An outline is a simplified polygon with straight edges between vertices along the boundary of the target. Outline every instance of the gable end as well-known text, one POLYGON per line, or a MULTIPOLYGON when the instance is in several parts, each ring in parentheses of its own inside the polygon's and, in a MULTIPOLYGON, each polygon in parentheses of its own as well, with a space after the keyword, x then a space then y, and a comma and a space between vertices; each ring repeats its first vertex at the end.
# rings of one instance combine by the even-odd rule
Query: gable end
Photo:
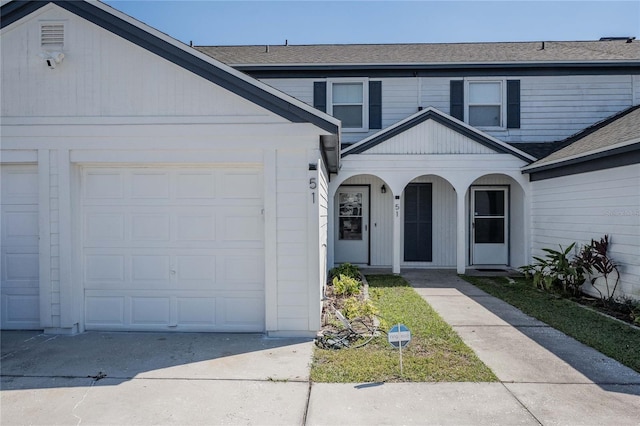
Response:
POLYGON ((339 126, 256 86, 162 39, 98 7, 83 1, 59 1, 53 0, 48 2, 28 1, 12 2, 2 6, 1 21, 0 28, 4 28, 22 18, 48 4, 52 3, 109 31, 211 82, 292 122, 299 123, 309 122, 333 134, 338 134, 339 126))
POLYGON ((360 154, 383 142, 392 138, 430 119, 474 141, 499 153, 504 153, 513 155, 528 163, 533 161, 531 158, 509 149, 455 121, 444 116, 431 109, 427 109, 412 118, 397 126, 381 132, 363 143, 341 154, 342 157, 352 154, 360 154))

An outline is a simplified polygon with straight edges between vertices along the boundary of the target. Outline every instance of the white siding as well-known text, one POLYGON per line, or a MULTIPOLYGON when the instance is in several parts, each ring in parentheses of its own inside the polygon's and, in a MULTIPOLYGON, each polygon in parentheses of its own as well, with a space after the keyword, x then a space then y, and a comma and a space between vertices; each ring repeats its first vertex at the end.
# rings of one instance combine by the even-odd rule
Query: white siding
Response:
POLYGON ((290 79, 262 79, 261 81, 287 94, 296 98, 301 101, 313 106, 313 82, 308 79, 297 79, 294 78, 290 79))
POLYGON ((633 99, 632 76, 577 76, 555 77, 521 77, 521 130, 510 130, 504 140, 511 141, 542 142, 563 139, 603 119, 632 105, 633 99))
POLYGON ((610 235, 610 255, 614 261, 621 265, 621 276, 620 291, 640 298, 640 164, 532 182, 532 199, 531 208, 532 222, 531 229, 532 235, 533 255, 538 256, 543 255, 542 248, 552 248, 557 249, 559 244, 564 248, 575 241, 579 245, 590 243, 590 239, 598 239, 606 234, 610 235))
POLYGON ((171 116, 189 116, 193 119, 209 119, 213 116, 265 116, 274 121, 284 121, 258 106, 227 91, 142 48, 57 7, 47 7, 39 17, 2 33, 1 45, 4 58, 12 58, 2 61, 2 117, 123 117, 164 117, 165 124, 171 116), (42 52, 40 45, 40 20, 63 20, 65 24, 64 61, 54 69, 49 69, 38 55, 42 52))
POLYGON ((370 149, 363 153, 365 155, 372 154, 495 154, 494 150, 482 145, 455 131, 432 120, 427 121, 404 132, 370 149))
POLYGON ((3 30, 1 71, 2 155, 19 150, 31 150, 39 153, 40 187, 40 221, 41 225, 40 266, 41 324, 45 332, 72 333, 84 330, 82 255, 79 208, 81 188, 79 170, 84 166, 141 167, 178 166, 186 169, 217 164, 232 168, 242 168, 252 164, 263 168, 265 180, 265 250, 269 266, 247 265, 252 273, 264 273, 267 284, 265 298, 265 327, 270 333, 309 336, 320 317, 309 306, 319 306, 320 299, 308 290, 318 285, 321 256, 307 257, 310 235, 317 239, 319 212, 315 213, 315 227, 309 228, 311 214, 308 164, 319 159, 318 138, 322 130, 310 123, 293 123, 52 4, 44 7, 32 16, 3 30), (51 71, 39 56, 39 20, 64 20, 66 37, 64 61, 51 71))
POLYGON ((277 150, 277 195, 277 270, 278 330, 307 330, 308 318, 308 304, 309 286, 306 282, 308 263, 307 251, 308 247, 307 232, 307 197, 309 189, 307 179, 307 150, 277 150))
MULTIPOLYGON (((456 231, 457 227, 456 220, 457 216, 456 197, 456 193, 453 187, 445 180, 436 176, 431 175, 429 176, 422 176, 412 181, 414 183, 432 183, 432 262, 411 262, 402 264, 407 266, 416 265, 421 265, 437 267, 455 267, 456 263, 456 231)), ((400 257, 404 260, 404 251, 400 257)), ((402 233, 405 229, 402 225, 402 233)))
POLYGON ((527 263, 526 253, 525 255, 527 221, 526 217, 527 213, 525 206, 526 202, 525 198, 525 194, 521 186, 510 177, 499 174, 491 174, 482 177, 476 180, 472 185, 486 185, 509 186, 509 254, 510 266, 514 267, 518 267, 527 263))
POLYGON ((319 255, 320 267, 319 271, 321 277, 320 282, 323 287, 326 282, 327 272, 328 227, 329 201, 329 197, 328 193, 329 189, 329 182, 328 182, 326 169, 322 161, 319 165, 319 169, 317 187, 317 196, 319 211, 319 255))
MULTIPOLYGON (((370 185, 370 210, 369 214, 370 228, 369 239, 370 237, 370 261, 372 266, 390 266, 392 263, 392 237, 393 225, 392 221, 393 207, 393 195, 390 190, 383 194, 381 192, 381 186, 386 183, 378 177, 367 175, 358 175, 347 180, 342 184, 349 185, 370 185)), ((335 223, 339 223, 336 219, 335 223)))
MULTIPOLYGON (((627 75, 591 76, 512 76, 503 78, 521 80, 521 129, 490 130, 486 132, 505 142, 549 142, 561 140, 640 101, 640 77, 627 75)), ((450 113, 450 78, 442 77, 408 77, 404 78, 382 78, 382 125, 386 128, 418 111, 419 106, 425 107, 432 106, 446 113, 450 113)), ((264 80, 269 84, 312 105, 313 101, 313 79, 277 79, 264 80)), ((358 141, 377 132, 343 132, 342 142, 350 144, 358 141)))
POLYGON ((382 80, 382 126, 385 128, 398 122, 418 111, 419 101, 418 78, 387 78, 382 80))
POLYGON ((59 185, 58 150, 52 150, 49 155, 50 167, 50 199, 49 203, 50 223, 50 231, 51 235, 50 240, 51 290, 51 327, 56 328, 61 326, 61 294, 60 271, 60 213, 59 185))
MULTIPOLYGON (((456 266, 456 195, 452 186, 442 178, 430 175, 417 178, 412 182, 419 183, 432 183, 433 221, 433 261, 426 263, 412 263, 408 265, 421 266, 448 267, 456 266)), ((370 234, 371 266, 388 266, 392 265, 393 225, 393 195, 387 186, 387 192, 383 194, 380 189, 385 182, 377 177, 369 175, 358 175, 345 181, 344 185, 370 185, 371 189, 370 196, 370 234)))

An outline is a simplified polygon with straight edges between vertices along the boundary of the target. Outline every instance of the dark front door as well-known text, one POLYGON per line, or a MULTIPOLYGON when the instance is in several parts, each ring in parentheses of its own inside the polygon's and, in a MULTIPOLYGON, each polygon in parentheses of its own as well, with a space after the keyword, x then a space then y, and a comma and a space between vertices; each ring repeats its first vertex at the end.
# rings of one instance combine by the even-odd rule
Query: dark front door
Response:
POLYGON ((404 235, 404 261, 424 261, 428 262, 432 261, 432 185, 429 183, 417 183, 409 184, 405 189, 404 235))

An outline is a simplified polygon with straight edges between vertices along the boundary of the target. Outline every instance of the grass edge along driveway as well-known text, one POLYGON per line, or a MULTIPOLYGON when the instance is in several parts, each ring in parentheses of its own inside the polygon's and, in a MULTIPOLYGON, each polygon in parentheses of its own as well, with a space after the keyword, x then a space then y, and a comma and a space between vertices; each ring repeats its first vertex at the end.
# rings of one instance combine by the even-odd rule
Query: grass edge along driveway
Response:
POLYGON ((493 382, 498 380, 494 374, 461 339, 457 334, 402 277, 391 275, 367 275, 370 298, 378 309, 381 323, 380 330, 387 332, 392 325, 399 323, 405 324, 411 331, 412 340, 403 350, 403 372, 400 374, 399 351, 388 343, 386 334, 382 333, 367 345, 361 348, 335 350, 315 348, 311 370, 311 381, 316 382, 351 383, 374 382, 493 382))

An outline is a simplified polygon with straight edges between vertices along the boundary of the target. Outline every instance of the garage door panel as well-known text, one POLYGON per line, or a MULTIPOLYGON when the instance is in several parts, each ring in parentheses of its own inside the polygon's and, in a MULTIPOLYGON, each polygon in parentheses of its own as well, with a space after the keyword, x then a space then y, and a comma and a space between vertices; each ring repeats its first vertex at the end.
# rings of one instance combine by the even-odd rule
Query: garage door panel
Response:
POLYGON ((125 282, 125 256, 117 254, 96 254, 85 256, 85 281, 88 283, 102 283, 106 282, 123 283, 125 282))
POLYGON ((40 329, 39 310, 39 198, 37 165, 3 165, 1 169, 0 212, 0 329, 40 329))
POLYGON ((86 311, 85 320, 87 326, 109 327, 116 326, 120 328, 125 326, 125 296, 118 297, 110 296, 93 295, 88 292, 85 298, 85 307, 86 311))
POLYGON ((224 323, 227 325, 239 325, 250 326, 261 322, 264 315, 264 304, 263 299, 259 298, 246 298, 248 297, 236 298, 231 297, 224 299, 224 323))
POLYGON ((191 171, 189 172, 178 172, 176 179, 176 197, 179 199, 203 199, 201 200, 211 199, 216 197, 216 179, 214 171, 203 171, 199 172, 191 171))
POLYGON ((223 283, 228 283, 229 287, 237 288, 237 286, 241 286, 245 288, 254 288, 261 285, 263 280, 264 268, 263 259, 261 255, 257 253, 253 255, 246 254, 242 256, 220 256, 221 269, 221 275, 218 279, 223 283))
POLYGON ((219 191, 220 197, 227 199, 262 199, 262 193, 261 184, 262 178, 259 170, 252 170, 250 171, 222 171, 221 185, 219 185, 219 191))
POLYGON ((25 205, 21 206, 13 205, 3 205, 2 214, 2 238, 3 246, 27 246, 32 247, 38 245, 39 233, 39 217, 37 205, 25 205))
POLYGON ((10 248, 3 254, 2 270, 3 282, 9 287, 19 286, 24 288, 31 287, 35 288, 39 287, 39 257, 38 253, 30 252, 32 248, 25 248, 21 251, 19 247, 14 249, 10 248))
POLYGON ((216 259, 214 255, 184 255, 182 256, 176 256, 176 262, 177 266, 176 273, 178 282, 184 285, 186 284, 189 288, 204 286, 209 286, 215 282, 215 277, 216 269, 215 265, 216 259))
POLYGON ((83 196, 85 200, 101 200, 104 202, 110 199, 118 199, 120 200, 124 198, 124 182, 123 173, 120 171, 96 170, 98 171, 90 171, 85 174, 83 184, 83 196))
POLYGON ((258 291, 249 293, 241 292, 224 292, 200 291, 181 293, 168 291, 144 292, 133 290, 125 291, 123 296, 114 297, 101 290, 86 290, 86 324, 89 329, 104 330, 133 330, 198 331, 264 331, 264 292, 258 291))
POLYGON ((38 201, 38 176, 36 166, 11 166, 3 165, 2 182, 2 202, 3 206, 12 205, 17 205, 21 206, 30 205, 37 205, 38 201))
POLYGON ((99 243, 104 241, 123 242, 125 239, 125 216, 123 213, 113 212, 104 213, 102 212, 90 211, 85 213, 84 228, 85 241, 89 243, 99 243))
POLYGON ((147 325, 170 326, 170 297, 164 297, 133 296, 135 297, 131 297, 130 309, 131 325, 147 325))
POLYGON ((170 284, 171 266, 170 256, 166 255, 133 255, 131 258, 131 267, 132 271, 131 278, 132 284, 136 289, 140 286, 145 287, 152 284, 152 289, 159 285, 167 286, 170 284))
POLYGON ((170 174, 167 172, 159 172, 146 171, 142 172, 133 172, 130 177, 130 183, 131 197, 144 199, 149 198, 159 200, 168 200, 170 197, 170 174))
POLYGON ((91 176, 106 197, 83 198, 85 275, 86 323, 89 329, 231 331, 264 331, 264 228, 262 214, 262 174, 260 169, 203 168, 188 169, 163 168, 86 170, 82 176, 91 176), (116 198, 120 191, 104 188, 109 180, 118 187, 123 183, 123 198, 116 198), (225 182, 232 182, 231 188, 225 187, 225 182))
MULTIPOLYGON (((24 329, 39 326, 39 297, 38 293, 34 294, 10 294, 2 295, 2 317, 3 323, 7 329, 24 329)), ((11 292, 13 293, 24 293, 24 289, 23 291, 11 292)))
POLYGON ((216 238, 216 226, 215 215, 212 211, 211 213, 203 213, 181 214, 176 216, 176 241, 188 242, 193 241, 214 241, 216 238))

